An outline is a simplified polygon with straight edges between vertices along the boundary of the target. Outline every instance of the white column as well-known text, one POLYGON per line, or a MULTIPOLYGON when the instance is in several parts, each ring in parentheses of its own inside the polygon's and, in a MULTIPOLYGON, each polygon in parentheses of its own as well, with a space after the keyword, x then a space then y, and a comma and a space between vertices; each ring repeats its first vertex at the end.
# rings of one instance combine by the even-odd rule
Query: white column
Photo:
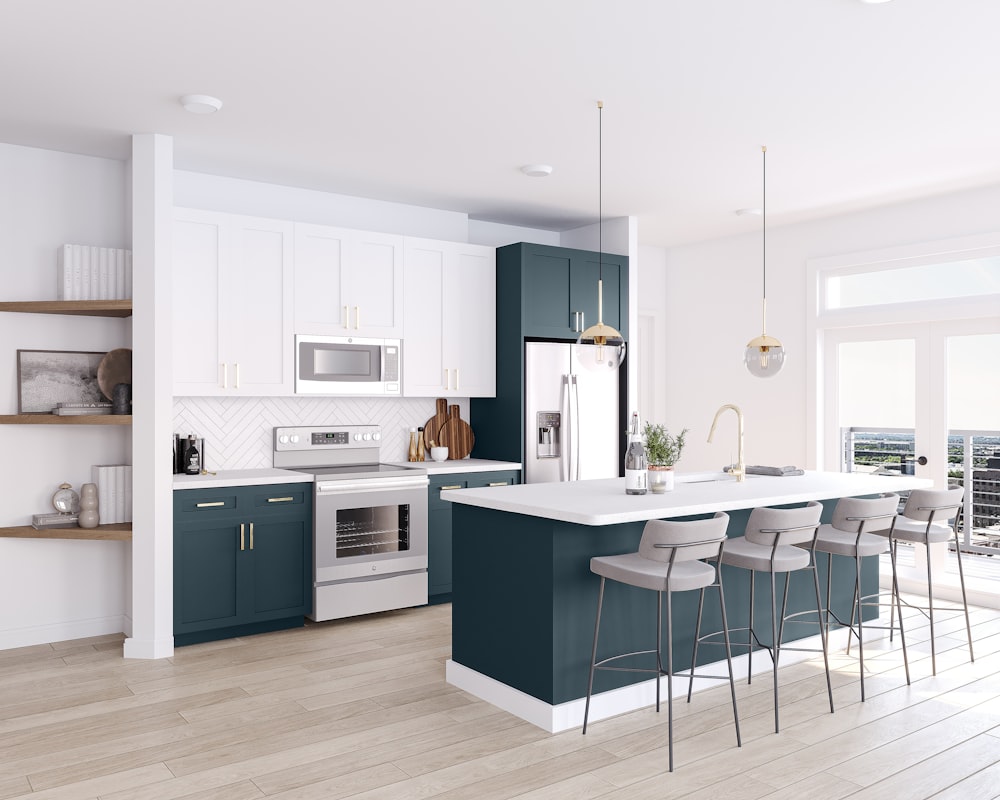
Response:
POLYGON ((172 472, 166 446, 172 434, 171 273, 173 182, 173 138, 157 134, 133 135, 131 174, 133 253, 133 455, 132 630, 123 647, 126 658, 163 658, 173 655, 173 563, 172 472))

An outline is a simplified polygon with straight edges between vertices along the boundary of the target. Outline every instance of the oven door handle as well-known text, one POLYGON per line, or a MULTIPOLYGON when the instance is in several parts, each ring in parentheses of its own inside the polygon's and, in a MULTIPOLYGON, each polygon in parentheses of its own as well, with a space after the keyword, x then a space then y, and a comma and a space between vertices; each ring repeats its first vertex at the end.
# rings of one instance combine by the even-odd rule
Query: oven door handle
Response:
POLYGON ((340 481, 316 482, 316 494, 324 496, 357 493, 382 492, 413 488, 417 489, 429 487, 429 479, 426 475, 418 478, 382 478, 372 481, 340 481))

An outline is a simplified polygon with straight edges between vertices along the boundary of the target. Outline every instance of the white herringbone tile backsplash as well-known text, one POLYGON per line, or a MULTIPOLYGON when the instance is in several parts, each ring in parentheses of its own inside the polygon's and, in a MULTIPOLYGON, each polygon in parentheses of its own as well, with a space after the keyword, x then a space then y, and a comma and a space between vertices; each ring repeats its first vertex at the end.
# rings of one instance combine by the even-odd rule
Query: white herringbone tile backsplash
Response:
MULTIPOLYGON (((173 431, 183 435, 194 434, 205 439, 206 468, 211 470, 268 468, 272 466, 272 429, 277 426, 302 425, 378 424, 382 427, 381 461, 391 462, 406 461, 410 427, 422 426, 435 412, 435 398, 334 398, 274 397, 176 397, 173 404, 173 431)), ((449 404, 459 403, 462 419, 469 420, 469 400, 449 400, 449 404)))

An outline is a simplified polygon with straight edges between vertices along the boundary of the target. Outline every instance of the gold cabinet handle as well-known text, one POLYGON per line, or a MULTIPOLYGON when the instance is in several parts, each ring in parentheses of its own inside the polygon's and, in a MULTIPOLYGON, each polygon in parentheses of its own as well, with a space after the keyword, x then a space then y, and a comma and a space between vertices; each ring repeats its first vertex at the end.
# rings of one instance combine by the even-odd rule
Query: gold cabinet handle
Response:
POLYGON ((356 330, 360 329, 360 307, 355 305, 355 313, 356 317, 355 328, 356 330))
POLYGON ((240 550, 243 551, 245 550, 245 525, 241 523, 240 526, 240 550))
POLYGON ((224 506, 226 502, 222 501, 215 501, 213 502, 205 502, 197 503, 196 506, 197 508, 216 507, 224 506))
POLYGON ((240 367, 238 361, 234 365, 235 378, 234 385, 235 390, 240 388, 240 367))
POLYGON ((228 365, 225 363, 220 363, 222 376, 221 381, 221 388, 228 388, 228 365))
POLYGON ((508 485, 508 482, 504 481, 500 481, 502 482, 490 482, 488 485, 489 487, 504 486, 508 485))
POLYGON ((344 304, 343 309, 343 326, 345 329, 349 328, 349 306, 344 304))
POLYGON ((448 485, 446 486, 440 486, 440 491, 461 489, 463 487, 460 485, 448 485))
POLYGON ((252 551, 254 548, 254 524, 252 521, 249 525, 249 549, 252 551))
POLYGON ((460 369, 455 367, 455 390, 458 391, 460 390, 460 369))
POLYGON ((450 368, 444 368, 445 380, 445 389, 446 391, 450 390, 450 368))
POLYGON ((276 497, 268 498, 267 503, 291 502, 294 500, 294 497, 290 496, 285 497, 276 497))

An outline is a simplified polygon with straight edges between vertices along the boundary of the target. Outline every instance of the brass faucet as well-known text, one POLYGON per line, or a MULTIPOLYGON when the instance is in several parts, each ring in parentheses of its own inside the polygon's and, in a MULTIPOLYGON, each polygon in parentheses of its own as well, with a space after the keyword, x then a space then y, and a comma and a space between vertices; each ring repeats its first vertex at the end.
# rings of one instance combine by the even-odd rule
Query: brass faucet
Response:
POLYGON ((711 443, 719 417, 725 410, 730 409, 736 413, 738 420, 738 461, 736 465, 731 465, 725 469, 725 472, 735 476, 736 480, 740 482, 744 481, 746 476, 746 467, 744 457, 744 421, 743 414, 740 408, 734 404, 725 404, 717 410, 711 426, 707 441, 711 443))

